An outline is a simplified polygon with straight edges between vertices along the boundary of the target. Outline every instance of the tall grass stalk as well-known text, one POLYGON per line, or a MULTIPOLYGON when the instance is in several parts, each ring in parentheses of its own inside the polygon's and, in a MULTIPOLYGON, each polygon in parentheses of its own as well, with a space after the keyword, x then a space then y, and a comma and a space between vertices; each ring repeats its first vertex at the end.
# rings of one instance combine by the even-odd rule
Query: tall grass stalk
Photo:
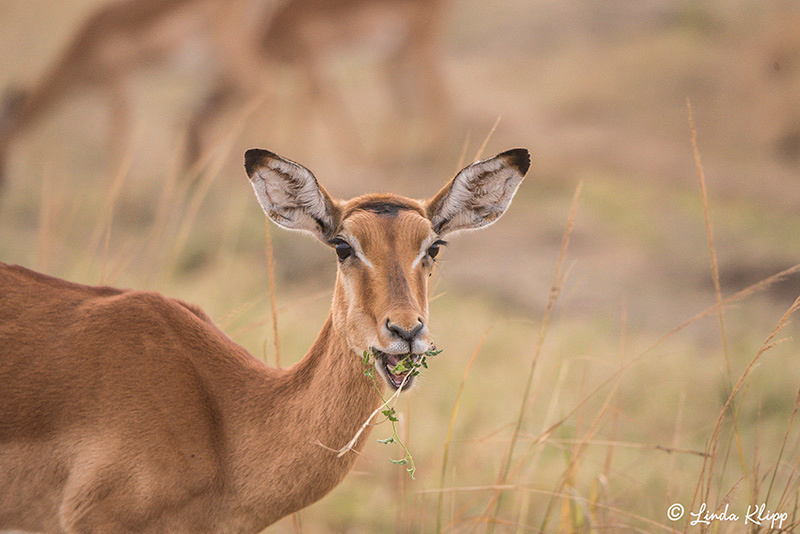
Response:
POLYGON ((481 159, 483 153, 489 141, 493 135, 497 128, 501 120, 501 116, 499 114, 490 130, 481 145, 478 149, 472 161, 477 161, 481 159))
MULTIPOLYGON (((667 340, 697 321, 716 312, 718 305, 714 304, 678 325, 668 332, 654 341, 635 357, 625 362, 618 369, 586 395, 570 410, 560 419, 548 427, 537 436, 531 438, 529 452, 537 445, 549 439, 554 431, 577 413, 580 409, 584 405, 600 391, 608 385, 617 381, 620 375, 632 366, 639 362, 667 340)), ((746 288, 722 300, 722 305, 729 305, 744 298, 765 290, 775 283, 795 273, 800 271, 800 263, 773 275, 746 288)), ((684 453, 703 457, 706 464, 712 456, 713 451, 696 451, 657 444, 640 446, 668 452, 684 453)), ((483 488, 489 490, 494 490, 494 496, 489 505, 497 505, 497 496, 508 490, 517 487, 504 483, 483 488)), ((487 529, 491 529, 497 522, 494 517, 488 516, 485 511, 480 521, 487 521, 487 529)), ((505 473, 512 474, 518 471, 524 463, 524 457, 517 462, 513 469, 506 469, 505 464, 503 468, 505 473)), ((744 376, 737 385, 733 388, 732 395, 736 395, 745 383, 744 376)), ((770 339, 762 352, 774 346, 770 339)), ((730 408, 727 402, 720 417, 724 416, 725 411, 730 408)), ((745 374, 748 374, 755 362, 752 362, 745 374)), ((783 319, 780 324, 781 329, 786 325, 783 319)), ((518 433, 517 437, 528 437, 521 433, 518 433)), ((558 496, 571 495, 563 492, 558 496)), ((549 492, 550 496, 558 492, 549 492)), ((491 434, 498 433, 498 429, 491 434)), ((719 420, 718 427, 722 424, 719 420)), ((719 427, 715 433, 719 432, 719 427)))
POLYGON ((707 191, 705 177, 697 141, 697 134, 690 99, 686 100, 694 159, 699 181, 710 260, 710 265, 715 295, 715 299, 718 306, 717 313, 729 385, 732 384, 732 375, 725 323, 725 317, 716 252, 707 191))
MULTIPOLYGON (((681 391, 675 415, 674 428, 673 434, 672 447, 676 448, 680 442, 680 438, 686 399, 686 390, 681 391)), ((668 497, 673 486, 673 475, 675 471, 675 463, 676 455, 671 455, 668 470, 669 475, 666 486, 667 495, 668 497)), ((706 453, 699 453, 703 456, 706 453)))
MULTIPOLYGON (((106 198, 105 207, 103 215, 98 221, 93 232, 88 249, 92 255, 96 254, 101 241, 103 242, 103 247, 101 265, 101 273, 99 283, 103 284, 105 280, 108 258, 108 254, 112 224, 116 205, 124 183, 133 162, 133 157, 135 153, 135 145, 139 143, 129 143, 119 162, 119 164, 112 180, 110 188, 106 198)), ((136 138, 141 137, 137 133, 136 138)))
MULTIPOLYGON (((181 219, 170 251, 171 256, 168 262, 168 272, 174 272, 193 227, 202 205, 210 190, 212 184, 219 174, 229 151, 220 148, 210 166, 202 175, 199 182, 195 185, 191 196, 181 215, 181 219)), ((232 144, 233 136, 228 140, 227 147, 232 144)))
MULTIPOLYGON (((396 503, 396 530, 403 533, 409 532, 409 519, 407 498, 408 492, 408 477, 404 471, 399 469, 395 470, 397 499, 395 499, 396 503)), ((401 431, 401 438, 404 443, 410 442, 411 401, 411 396, 406 394, 404 398, 405 404, 405 412, 397 414, 401 431)))
POLYGON ((270 308, 273 337, 273 342, 275 357, 275 365, 281 368, 281 361, 280 344, 278 330, 278 315, 276 301, 276 293, 274 255, 273 247, 272 243, 269 219, 265 218, 265 234, 266 238, 265 242, 267 262, 270 308))
MULTIPOLYGON (((144 278, 145 284, 149 285, 149 281, 155 274, 158 252, 163 245, 162 241, 165 233, 168 221, 166 215, 170 209, 179 204, 173 198, 179 167, 176 157, 172 163, 166 177, 162 182, 163 185, 157 206, 155 219, 146 235, 127 244, 118 254, 115 260, 116 268, 104 275, 106 283, 113 284, 130 265, 136 259, 143 256, 151 258, 144 278)), ((110 235, 110 225, 106 234, 106 240, 110 235)), ((178 149, 178 158, 182 155, 178 149)))
MULTIPOLYGON (((441 492, 448 493, 459 493, 507 491, 527 492, 536 495, 542 495, 552 497, 557 499, 574 498, 588 505, 590 501, 584 497, 563 493, 556 493, 548 490, 544 490, 516 484, 505 484, 500 486, 496 485, 482 485, 440 488, 418 491, 421 495, 441 492)), ((656 521, 616 506, 602 504, 598 504, 598 506, 622 516, 638 521, 649 526, 652 530, 641 530, 632 525, 618 524, 620 531, 625 532, 643 532, 651 534, 656 531, 675 532, 672 528, 656 521)), ((542 532, 538 529, 530 528, 529 531, 536 532, 542 532)), ((504 525, 512 523, 507 521, 501 521, 504 525)), ((500 520, 495 523, 501 524, 500 520)))
POLYGON ((52 223, 55 202, 54 199, 55 195, 53 187, 52 173, 48 165, 44 170, 42 176, 42 186, 40 198, 40 204, 37 235, 36 260, 36 265, 38 269, 46 272, 49 269, 52 258, 53 248, 52 223))
POLYGON ((143 253, 148 260, 145 275, 145 282, 148 286, 157 275, 157 267, 163 259, 163 251, 166 247, 164 243, 170 221, 176 214, 176 206, 181 204, 187 192, 186 188, 179 192, 178 184, 184 159, 183 143, 177 143, 178 149, 174 151, 175 155, 170 164, 169 171, 166 175, 166 179, 162 181, 162 185, 156 207, 155 219, 146 239, 147 247, 143 253))
POLYGON ((194 186, 194 191, 185 209, 174 240, 171 259, 169 263, 170 273, 174 271, 198 214, 214 180, 218 177, 227 161, 228 156, 236 139, 244 129, 248 120, 263 103, 261 98, 254 98, 249 101, 230 126, 228 135, 218 142, 209 158, 207 166, 199 168, 195 171, 201 174, 200 182, 194 186))
MULTIPOLYGON (((597 431, 600 422, 604 417, 607 411, 611 406, 611 402, 617 391, 623 374, 620 372, 615 374, 614 384, 598 413, 594 418, 584 438, 574 441, 571 454, 568 460, 564 473, 558 482, 554 494, 573 494, 579 463, 597 431), (570 489, 573 491, 565 491, 565 487, 570 489)), ((542 519, 540 530, 544 532, 549 521, 549 515, 555 503, 552 498, 542 519)), ((582 402, 581 406, 577 407, 574 413, 581 414, 582 402)), ((573 521, 570 526, 573 530, 579 527, 573 521)), ((571 503, 574 499, 568 499, 565 504, 571 503)), ((570 518, 574 520, 574 515, 570 513, 570 518)), ((566 525, 561 524, 562 529, 566 525)), ((584 395, 584 398, 590 398, 584 395)))
MULTIPOLYGON (((790 432, 792 426, 796 415, 800 406, 800 388, 796 395, 792 411, 776 462, 772 474, 765 498, 765 501, 768 502, 774 485, 778 470, 781 464, 790 432)), ((790 476, 784 491, 779 500, 779 507, 787 494, 792 477, 790 476)), ((800 462, 800 457, 799 455, 792 469, 792 473, 797 472, 797 462, 800 462)))
POLYGON ((471 131, 469 130, 465 133, 465 138, 461 148, 457 162, 456 170, 454 170, 454 174, 458 173, 465 165, 465 161, 466 155, 470 141, 471 135, 471 131))
MULTIPOLYGON (((488 335, 490 330, 486 330, 478 342, 465 368, 461 381, 457 390, 453 409, 451 414, 445 441, 440 475, 439 486, 442 489, 445 485, 445 481, 453 429, 458 412, 464 388, 472 366, 484 342, 488 335)), ((436 523, 436 534, 441 532, 443 505, 443 492, 438 495, 436 523)))
MULTIPOLYGON (((746 382, 755 366, 766 352, 785 340, 775 340, 776 336, 787 326, 791 317, 800 307, 800 298, 799 296, 783 315, 773 330, 762 344, 760 348, 738 379, 719 414, 707 447, 707 458, 702 467, 694 493, 692 501, 692 510, 699 499, 708 495, 708 491, 703 495, 701 495, 702 484, 705 476, 710 481, 713 473, 719 439, 725 414, 730 408, 737 394, 746 382)), ((687 523, 684 533, 688 531, 689 524, 687 523)))
MULTIPOLYGON (((697 134, 690 100, 687 97, 686 101, 694 159, 699 181, 710 260, 710 265, 717 306, 717 315, 723 352, 727 374, 727 388, 729 392, 732 384, 732 374, 725 322, 724 306, 722 297, 718 265, 712 227, 706 182, 697 141, 697 134)), ((730 412, 732 417, 733 433, 736 443, 739 461, 743 476, 747 479, 747 466, 745 460, 741 436, 738 423, 738 411, 735 403, 732 403, 730 412)), ((709 475, 706 496, 710 493, 711 478, 709 475)), ((754 478, 751 482, 753 489, 757 483, 754 478)))
MULTIPOLYGON (((582 188, 582 183, 579 183, 574 193, 555 269, 550 295, 546 307, 536 346, 534 351, 520 404, 519 411, 509 445, 502 462, 496 483, 498 487, 505 485, 513 457, 516 444, 525 416, 529 401, 531 386, 556 304, 564 282, 563 266, 577 212, 578 202, 582 188)), ((488 518, 487 532, 494 532, 494 525, 502 500, 502 490, 498 490, 489 504, 490 514, 488 518)))

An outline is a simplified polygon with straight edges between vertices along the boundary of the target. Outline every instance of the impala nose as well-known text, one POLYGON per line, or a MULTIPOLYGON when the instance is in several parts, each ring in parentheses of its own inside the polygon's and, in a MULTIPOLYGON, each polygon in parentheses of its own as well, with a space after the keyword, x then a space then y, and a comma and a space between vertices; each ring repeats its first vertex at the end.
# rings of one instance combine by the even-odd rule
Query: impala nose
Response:
POLYGON ((388 317, 385 324, 387 329, 393 334, 407 343, 411 344, 417 336, 425 328, 421 318, 418 318, 416 324, 409 331, 399 324, 393 323, 388 317))

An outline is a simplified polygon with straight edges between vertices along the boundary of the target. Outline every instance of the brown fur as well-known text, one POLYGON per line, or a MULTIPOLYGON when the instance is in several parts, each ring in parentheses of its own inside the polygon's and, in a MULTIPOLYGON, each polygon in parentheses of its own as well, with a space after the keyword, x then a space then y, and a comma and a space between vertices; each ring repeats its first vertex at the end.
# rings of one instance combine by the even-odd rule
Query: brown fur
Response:
MULTIPOLYGON (((321 498, 341 481, 356 460, 353 452, 340 457, 330 450, 346 445, 380 402, 372 383, 364 374, 360 353, 371 348, 383 349, 402 342, 417 353, 430 346, 427 328, 416 333, 413 341, 400 341, 385 325, 396 324, 409 331, 417 320, 427 324, 427 277, 434 265, 430 256, 416 261, 434 235, 426 203, 389 195, 368 195, 344 203, 323 195, 310 172, 271 153, 250 151, 247 169, 256 190, 270 182, 272 196, 289 205, 265 205, 265 211, 297 215, 293 228, 314 233, 336 221, 335 235, 359 241, 361 259, 354 256, 340 263, 331 312, 306 357, 288 369, 269 368, 232 341, 199 308, 155 293, 78 285, 0 262, 0 528, 59 533, 176 533, 180 532, 253 533, 321 498), (407 207, 389 215, 362 208, 386 203, 407 207), (274 172, 267 166, 271 160, 280 161, 288 171, 274 172), (327 207, 312 217, 300 213, 321 208, 316 199, 327 207)), ((487 168, 506 164, 502 155, 487 161, 487 168)), ((353 450, 363 448, 365 432, 353 450)))

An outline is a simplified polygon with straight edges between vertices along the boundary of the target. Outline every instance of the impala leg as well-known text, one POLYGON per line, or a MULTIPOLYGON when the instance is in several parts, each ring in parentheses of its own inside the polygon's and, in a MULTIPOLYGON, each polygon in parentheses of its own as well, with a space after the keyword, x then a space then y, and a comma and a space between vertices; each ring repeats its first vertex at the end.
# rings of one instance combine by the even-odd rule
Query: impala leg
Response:
POLYGON ((27 92, 17 88, 13 88, 3 95, 2 107, 0 109, 0 189, 1 191, 5 181, 7 153, 10 147, 14 134, 14 127, 20 108, 27 97, 27 92))
POLYGON ((415 94, 419 104, 418 115, 421 120, 423 132, 422 136, 425 142, 424 151, 438 150, 448 137, 448 132, 451 119, 451 108, 443 77, 437 50, 430 45, 425 44, 411 55, 412 62, 416 64, 409 69, 415 74, 410 74, 415 86, 415 94))
POLYGON ((391 94, 394 117, 386 129, 389 145, 416 152, 421 155, 437 150, 447 137, 451 116, 451 108, 443 77, 438 43, 439 17, 426 13, 418 13, 411 20, 408 37, 401 46, 384 64, 384 71, 391 94), (402 128, 395 127, 398 123, 406 126, 402 128))
POLYGON ((215 138, 214 131, 221 119, 246 100, 246 92, 238 84, 222 82, 218 85, 206 98, 199 108, 193 114, 188 124, 185 152, 185 168, 190 169, 203 159, 209 148, 213 147, 215 138))
POLYGON ((261 92, 272 90, 271 84, 262 76, 266 70, 261 41, 263 28, 271 13, 270 6, 260 6, 248 0, 229 0, 220 4, 214 14, 209 34, 219 72, 214 87, 191 116, 187 128, 184 165, 186 169, 192 168, 203 159, 219 138, 218 130, 222 119, 243 107, 251 97, 261 92))
MULTIPOLYGON (((325 75, 323 65, 311 54, 307 54, 305 58, 301 60, 304 84, 309 94, 312 105, 306 107, 315 117, 320 117, 326 130, 332 138, 333 145, 342 157, 349 158, 354 158, 363 153, 363 148, 358 135, 358 128, 352 114, 348 111, 346 101, 339 91, 334 80, 325 75)), ((309 126, 314 122, 310 120, 304 123, 309 126)))
POLYGON ((127 94, 124 82, 121 76, 111 76, 104 90, 108 97, 109 111, 109 119, 110 147, 114 168, 118 167, 132 141, 131 137, 132 127, 130 101, 127 94))
POLYGON ((41 80, 39 84, 30 89, 11 89, 4 98, 3 108, 0 112, 0 185, 2 185, 7 170, 6 166, 9 152, 15 141, 39 121, 50 111, 59 105, 83 83, 69 66, 69 62, 65 58, 55 69, 41 80))
MULTIPOLYGON (((68 99, 88 88, 109 92, 112 105, 112 118, 118 125, 127 122, 127 103, 122 104, 119 73, 112 69, 103 55, 110 43, 118 34, 119 22, 114 14, 125 10, 131 2, 124 2, 97 11, 86 20, 62 54, 33 87, 24 92, 20 92, 11 100, 13 105, 7 106, 0 118, 0 164, 5 163, 8 151, 15 141, 68 99)), ((115 126, 114 130, 122 130, 122 126, 115 126)), ((0 180, 5 169, 0 168, 0 180)))

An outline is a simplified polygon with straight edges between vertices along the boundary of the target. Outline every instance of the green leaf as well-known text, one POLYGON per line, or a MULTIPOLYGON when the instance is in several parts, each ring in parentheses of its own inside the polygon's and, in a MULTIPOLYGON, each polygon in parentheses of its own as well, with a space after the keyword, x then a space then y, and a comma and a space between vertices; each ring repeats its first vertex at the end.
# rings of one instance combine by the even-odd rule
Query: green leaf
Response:
POLYGON ((399 465, 404 465, 408 464, 408 459, 406 458, 404 458, 397 460, 390 458, 389 459, 391 463, 399 465))
POLYGON ((395 442, 393 435, 388 438, 384 439, 378 439, 377 442, 383 444, 390 444, 395 442))
POLYGON ((392 370, 391 370, 393 374, 397 374, 406 372, 410 370, 416 366, 410 356, 406 356, 396 364, 392 370))
POLYGON ((398 374, 406 372, 409 370, 403 362, 399 362, 396 366, 392 368, 391 372, 394 374, 398 374))

